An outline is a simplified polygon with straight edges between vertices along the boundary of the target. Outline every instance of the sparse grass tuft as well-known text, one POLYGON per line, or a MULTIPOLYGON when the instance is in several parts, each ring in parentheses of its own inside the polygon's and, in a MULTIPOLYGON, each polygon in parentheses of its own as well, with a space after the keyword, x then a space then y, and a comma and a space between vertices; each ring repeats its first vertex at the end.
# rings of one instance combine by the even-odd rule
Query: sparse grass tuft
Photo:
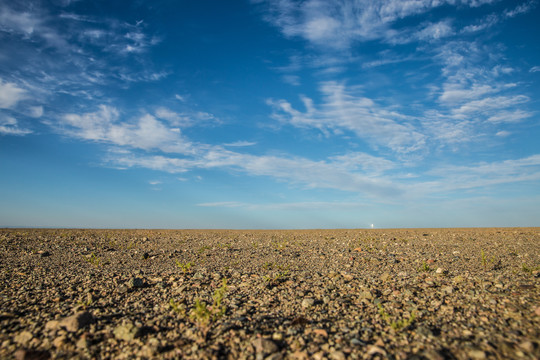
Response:
POLYGON ((176 259, 176 263, 177 267, 181 268, 184 274, 186 274, 190 272, 191 271, 191 267, 194 265, 192 262, 182 263, 177 260, 176 259))
POLYGON ((540 266, 536 266, 536 267, 529 266, 525 263, 522 263, 522 271, 526 272, 530 274, 531 274, 535 271, 536 271, 540 270, 540 266))
POLYGON ((413 311, 408 319, 401 319, 394 321, 390 318, 389 314, 387 314, 384 308, 380 303, 377 305, 379 310, 379 314, 388 325, 396 332, 406 328, 412 324, 415 321, 416 317, 416 313, 413 311))
POLYGON ((99 267, 101 264, 101 260, 99 257, 98 258, 94 252, 92 252, 89 258, 85 258, 86 261, 91 264, 97 267, 99 267))
POLYGON ((226 306, 222 305, 222 302, 228 289, 227 284, 227 280, 223 279, 222 285, 220 288, 216 289, 212 297, 213 301, 212 305, 208 306, 205 302, 198 299, 195 300, 195 305, 190 314, 190 318, 195 321, 201 332, 206 338, 210 323, 216 320, 224 315, 226 311, 226 306))
POLYGON ((421 267, 419 267, 418 271, 421 272, 428 272, 432 271, 432 270, 428 264, 424 261, 423 260, 421 267))

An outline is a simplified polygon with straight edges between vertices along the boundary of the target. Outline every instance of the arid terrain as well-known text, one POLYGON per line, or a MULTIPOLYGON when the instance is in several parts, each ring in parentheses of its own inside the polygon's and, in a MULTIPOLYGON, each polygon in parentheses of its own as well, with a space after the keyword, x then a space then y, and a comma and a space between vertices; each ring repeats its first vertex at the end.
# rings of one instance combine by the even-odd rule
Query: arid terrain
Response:
POLYGON ((151 359, 475 359, 540 359, 540 228, 488 228, 482 229, 414 229, 271 231, 194 230, 112 230, 0 229, 0 359, 151 359))

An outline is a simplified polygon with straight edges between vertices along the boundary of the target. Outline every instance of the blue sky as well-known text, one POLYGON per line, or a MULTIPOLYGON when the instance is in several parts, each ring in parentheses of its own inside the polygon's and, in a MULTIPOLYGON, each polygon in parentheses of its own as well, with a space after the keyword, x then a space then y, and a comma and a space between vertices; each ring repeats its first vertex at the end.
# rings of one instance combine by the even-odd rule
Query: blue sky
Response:
POLYGON ((536 1, 456 0, 152 1, 14 1, 0 0, 0 226, 151 228, 337 228, 398 227, 540 226, 540 4, 536 1))

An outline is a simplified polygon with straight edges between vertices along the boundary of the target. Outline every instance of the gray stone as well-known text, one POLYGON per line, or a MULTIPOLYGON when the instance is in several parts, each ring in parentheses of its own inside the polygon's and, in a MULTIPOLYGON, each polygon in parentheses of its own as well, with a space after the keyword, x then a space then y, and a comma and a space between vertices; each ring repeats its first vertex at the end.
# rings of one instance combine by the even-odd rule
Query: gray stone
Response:
POLYGON ((303 298, 302 304, 301 304, 303 308, 308 308, 314 305, 315 304, 315 300, 311 298, 305 298, 304 300, 303 298))
POLYGON ((257 353, 270 354, 274 353, 278 351, 279 351, 279 347, 272 341, 267 339, 260 338, 256 338, 252 343, 253 347, 254 346, 257 353))
POLYGON ((142 332, 140 328, 136 326, 131 323, 126 323, 116 327, 113 332, 113 333, 115 337, 116 338, 120 340, 130 341, 141 336, 142 332))
POLYGON ((129 279, 128 286, 131 288, 140 288, 144 286, 144 283, 142 279, 137 277, 136 277, 129 279))

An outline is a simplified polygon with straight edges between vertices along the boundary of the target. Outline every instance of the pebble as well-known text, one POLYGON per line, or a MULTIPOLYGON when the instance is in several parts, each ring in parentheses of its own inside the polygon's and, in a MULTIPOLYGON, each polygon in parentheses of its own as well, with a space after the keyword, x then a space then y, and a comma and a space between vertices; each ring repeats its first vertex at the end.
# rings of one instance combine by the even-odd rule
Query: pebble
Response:
POLYGON ((46 360, 50 359, 50 353, 47 351, 36 350, 30 349, 20 349, 15 352, 14 356, 16 360, 46 360))
POLYGON ((140 288, 144 286, 144 282, 142 278, 136 277, 129 279, 128 286, 131 288, 140 288))
POLYGON ((345 354, 341 351, 334 351, 330 354, 329 358, 333 360, 342 360, 346 359, 346 358, 345 354))
POLYGON ((303 308, 307 308, 311 307, 315 304, 315 300, 312 298, 304 298, 301 304, 303 308))
POLYGON ((75 314, 60 321, 59 325, 67 330, 71 332, 75 332, 92 323, 94 319, 91 313, 84 311, 86 312, 80 312, 75 314))
POLYGON ((129 322, 118 326, 114 329, 113 333, 116 339, 128 341, 134 340, 136 338, 140 337, 140 336, 142 332, 140 328, 129 322))
POLYGON ((266 339, 262 338, 256 338, 252 343, 253 347, 254 346, 257 353, 270 354, 274 353, 278 351, 279 351, 279 347, 271 340, 266 339))
POLYGON ((24 346, 28 345, 28 344, 33 337, 33 335, 31 332, 27 331, 23 331, 21 332, 15 336, 14 341, 19 344, 24 346))
POLYGON ((480 360, 485 359, 486 357, 486 355, 484 351, 476 349, 473 349, 468 351, 468 355, 471 359, 480 360))

